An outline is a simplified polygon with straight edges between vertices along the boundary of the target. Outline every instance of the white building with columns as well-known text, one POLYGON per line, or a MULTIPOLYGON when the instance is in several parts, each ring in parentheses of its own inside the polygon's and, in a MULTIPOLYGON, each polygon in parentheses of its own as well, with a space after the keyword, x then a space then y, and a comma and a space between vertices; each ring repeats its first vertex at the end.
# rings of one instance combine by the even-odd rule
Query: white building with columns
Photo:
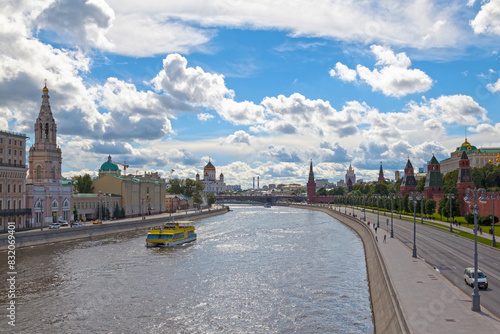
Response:
POLYGON ((216 178, 216 169, 210 161, 204 168, 204 176, 202 180, 200 180, 200 175, 196 173, 196 181, 201 181, 205 188, 203 192, 206 193, 212 193, 216 194, 221 193, 226 191, 226 185, 224 182, 224 175, 221 173, 218 181, 216 178))

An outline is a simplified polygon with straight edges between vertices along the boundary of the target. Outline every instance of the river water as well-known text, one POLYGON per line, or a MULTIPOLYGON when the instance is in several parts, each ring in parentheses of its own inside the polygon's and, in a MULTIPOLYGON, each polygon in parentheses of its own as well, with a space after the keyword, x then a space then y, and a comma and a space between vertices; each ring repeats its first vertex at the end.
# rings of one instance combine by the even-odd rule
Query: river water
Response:
MULTIPOLYGON (((231 206, 232 212, 196 222, 197 242, 171 248, 145 248, 146 231, 126 232, 91 240, 83 240, 17 250, 17 303, 15 332, 31 333, 373 333, 373 327, 363 246, 360 239, 353 231, 321 212, 281 207, 267 208, 241 205, 231 206)), ((0 329, 9 329, 6 318, 6 305, 3 301, 0 329)), ((4 274, 8 271, 2 258, 0 268, 4 274)), ((2 283, 2 301, 8 293, 2 283)))

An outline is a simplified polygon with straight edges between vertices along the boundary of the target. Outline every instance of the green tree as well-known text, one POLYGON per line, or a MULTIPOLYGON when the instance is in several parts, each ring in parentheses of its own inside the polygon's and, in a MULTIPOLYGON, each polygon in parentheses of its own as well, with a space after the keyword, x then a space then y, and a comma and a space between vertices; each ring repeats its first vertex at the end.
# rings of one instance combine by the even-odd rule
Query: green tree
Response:
POLYGON ((322 187, 315 193, 319 196, 326 196, 328 194, 327 190, 323 187, 322 187))
POLYGON ((90 175, 89 174, 85 174, 85 175, 77 177, 75 185, 76 191, 79 193, 92 193, 94 188, 92 180, 90 175))
POLYGON ((425 184, 426 180, 426 176, 422 177, 417 183, 417 187, 416 185, 415 191, 420 192, 422 192, 424 189, 425 184))
POLYGON ((432 199, 428 199, 425 203, 425 210, 426 214, 432 215, 436 210, 436 201, 432 199))
POLYGON ((212 193, 207 193, 206 195, 207 201, 210 206, 214 203, 215 203, 216 199, 215 195, 212 193))
POLYGON ((202 199, 201 195, 205 187, 200 181, 196 181, 189 178, 186 178, 184 182, 184 186, 182 190, 182 193, 187 196, 193 198, 193 203, 198 204, 202 203, 202 199))
POLYGON ((166 191, 170 194, 181 194, 184 187, 184 180, 177 178, 171 178, 167 183, 166 191))
POLYGON ((384 182, 380 182, 380 183, 375 184, 374 189, 374 193, 377 194, 384 195, 388 195, 389 193, 389 189, 388 185, 384 182))

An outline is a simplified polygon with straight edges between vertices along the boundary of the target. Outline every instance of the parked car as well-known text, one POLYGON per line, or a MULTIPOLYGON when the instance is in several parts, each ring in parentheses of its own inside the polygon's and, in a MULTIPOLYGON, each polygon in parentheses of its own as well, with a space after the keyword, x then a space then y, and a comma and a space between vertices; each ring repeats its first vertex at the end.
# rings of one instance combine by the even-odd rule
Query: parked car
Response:
MULTIPOLYGON (((472 287, 474 286, 474 267, 470 267, 465 269, 464 276, 464 282, 472 287)), ((486 276, 482 271, 478 269, 478 288, 482 288, 486 289, 488 288, 488 284, 486 276)))
POLYGON ((71 225, 73 227, 78 227, 83 226, 85 225, 80 222, 72 222, 71 225))
POLYGON ((98 221, 93 221, 93 224, 102 224, 98 221))
POLYGON ((58 221, 58 224, 61 226, 68 226, 69 225, 67 221, 58 221))
POLYGON ((53 223, 49 225, 49 229, 56 229, 60 228, 60 224, 58 223, 53 223))

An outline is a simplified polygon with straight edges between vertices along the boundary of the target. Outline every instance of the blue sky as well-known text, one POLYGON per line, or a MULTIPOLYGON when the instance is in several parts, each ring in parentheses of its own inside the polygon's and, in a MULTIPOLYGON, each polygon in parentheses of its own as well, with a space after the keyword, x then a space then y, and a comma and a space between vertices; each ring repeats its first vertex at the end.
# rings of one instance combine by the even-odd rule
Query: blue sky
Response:
POLYGON ((263 1, 148 1, 147 6, 135 1, 101 0, 3 1, 0 20, 0 128, 33 136, 33 126, 40 107, 43 82, 47 79, 52 108, 58 127, 58 141, 63 153, 63 175, 68 177, 88 173, 95 175, 109 153, 116 162, 128 161, 130 172, 158 171, 167 178, 173 168, 175 177, 194 177, 210 159, 228 183, 250 188, 253 176, 260 176, 261 183, 306 183, 310 158, 314 163, 316 177, 336 181, 344 178, 346 168, 352 163, 358 179, 376 180, 381 160, 388 178, 394 178, 394 170, 403 170, 409 156, 415 167, 421 167, 435 154, 440 161, 463 142, 466 134, 469 142, 478 147, 500 147, 500 68, 499 63, 500 1, 437 1, 423 0, 404 3, 397 1, 288 1, 284 3, 263 1))

